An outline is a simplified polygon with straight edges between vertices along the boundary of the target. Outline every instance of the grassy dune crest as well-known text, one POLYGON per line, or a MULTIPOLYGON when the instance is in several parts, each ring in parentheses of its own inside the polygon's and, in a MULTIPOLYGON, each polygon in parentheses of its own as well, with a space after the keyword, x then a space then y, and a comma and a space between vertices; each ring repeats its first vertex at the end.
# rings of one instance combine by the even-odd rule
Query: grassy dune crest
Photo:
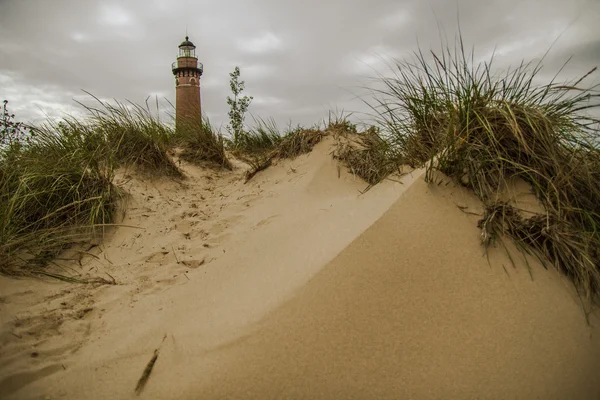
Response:
POLYGON ((87 242, 103 234, 106 227, 115 223, 119 201, 125 193, 112 182, 116 168, 134 166, 140 172, 152 177, 167 176, 183 179, 183 175, 169 154, 173 146, 184 146, 184 156, 225 166, 229 165, 223 149, 223 142, 207 122, 201 127, 187 130, 185 135, 176 133, 172 126, 163 122, 149 108, 130 103, 107 103, 95 98, 95 106, 83 106, 88 114, 81 118, 68 117, 57 123, 50 121, 38 126, 26 126, 15 121, 15 116, 8 112, 6 101, 3 105, 0 129, 0 273, 11 275, 43 275, 78 281, 78 272, 46 267, 54 262, 63 250, 79 243, 87 242))
POLYGON ((394 76, 381 78, 384 88, 376 91, 373 107, 384 131, 386 140, 397 148, 404 163, 414 166, 427 165, 427 178, 432 182, 435 171, 440 171, 473 191, 484 203, 486 211, 481 223, 483 243, 488 246, 503 235, 511 236, 524 251, 532 251, 544 260, 572 278, 582 295, 590 299, 600 292, 600 177, 599 120, 592 115, 600 106, 598 85, 584 85, 597 68, 592 69, 584 76, 569 82, 537 84, 543 60, 537 63, 523 63, 501 74, 494 73, 492 57, 488 62, 476 63, 472 52, 467 54, 460 36, 453 47, 448 46, 441 52, 416 52, 411 60, 397 61, 394 76), (500 195, 511 180, 517 178, 526 181, 547 212, 531 217, 501 200, 500 195))

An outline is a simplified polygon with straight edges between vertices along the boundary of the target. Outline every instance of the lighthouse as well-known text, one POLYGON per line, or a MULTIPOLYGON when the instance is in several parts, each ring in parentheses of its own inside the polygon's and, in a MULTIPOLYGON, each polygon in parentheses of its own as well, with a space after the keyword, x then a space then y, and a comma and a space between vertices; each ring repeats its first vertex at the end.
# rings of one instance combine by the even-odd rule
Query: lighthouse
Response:
POLYGON ((199 62, 195 52, 196 48, 187 35, 184 40, 179 46, 179 52, 177 57, 177 61, 172 64, 172 71, 175 77, 176 95, 176 126, 180 127, 192 125, 200 126, 201 122, 201 108, 200 81, 203 71, 203 65, 199 62))

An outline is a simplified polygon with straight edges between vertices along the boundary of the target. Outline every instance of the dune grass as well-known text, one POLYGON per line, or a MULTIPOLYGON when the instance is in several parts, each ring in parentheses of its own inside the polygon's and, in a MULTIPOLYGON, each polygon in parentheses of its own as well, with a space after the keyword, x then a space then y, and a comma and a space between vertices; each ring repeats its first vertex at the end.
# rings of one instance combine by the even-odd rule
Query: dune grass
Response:
POLYGON ((237 145, 229 141, 229 148, 235 156, 247 162, 251 168, 247 171, 246 180, 250 179, 259 172, 271 166, 275 159, 293 158, 309 152, 326 136, 331 135, 337 139, 337 144, 334 150, 334 157, 342 161, 352 173, 362 178, 369 184, 369 188, 399 169, 397 153, 394 148, 380 136, 378 128, 372 126, 363 131, 359 131, 356 125, 349 121, 350 114, 342 112, 330 112, 327 120, 310 128, 299 126, 295 128, 289 128, 286 133, 281 134, 273 120, 255 119, 256 127, 239 135, 237 145))
POLYGON ((97 139, 73 134, 62 125, 60 132, 52 131, 48 125, 40 128, 30 128, 29 132, 19 132, 17 140, 3 140, 0 155, 0 273, 11 275, 45 275, 67 279, 67 276, 59 272, 52 272, 45 269, 63 250, 73 244, 89 240, 100 232, 105 225, 113 222, 120 192, 112 183, 112 167, 109 162, 100 162, 98 158, 104 159, 105 149, 97 139))
POLYGON ((258 117, 253 117, 254 121, 254 126, 247 131, 242 132, 237 138, 237 141, 228 141, 228 148, 234 155, 242 157, 250 157, 264 155, 275 149, 282 141, 283 137, 273 119, 265 119, 258 117))
POLYGON ((14 118, 5 111, 2 121, 2 141, 0 145, 0 273, 11 275, 45 275, 68 280, 79 279, 77 272, 46 267, 54 262, 63 250, 75 244, 89 241, 103 234, 106 226, 114 224, 119 201, 124 193, 112 183, 116 168, 136 166, 139 171, 154 177, 165 176, 181 178, 182 174, 168 155, 174 136, 173 129, 144 107, 129 103, 109 104, 94 97, 97 106, 83 106, 88 115, 82 118, 68 117, 57 123, 51 121, 26 129, 13 122, 14 118))
POLYGON ((380 127, 370 125, 361 129, 349 119, 352 114, 342 112, 330 112, 326 127, 326 132, 333 135, 336 140, 336 144, 333 153, 333 157, 341 161, 348 169, 350 173, 359 177, 368 183, 367 190, 400 169, 400 165, 396 148, 389 143, 383 136, 380 127))
POLYGON ((134 165, 138 166, 140 171, 153 175, 165 175, 182 178, 182 174, 168 154, 169 148, 174 136, 174 129, 160 120, 157 111, 156 115, 151 112, 146 103, 146 107, 129 102, 123 103, 116 101, 114 105, 92 96, 98 103, 97 107, 83 105, 89 116, 83 120, 68 118, 64 121, 70 134, 82 135, 87 138, 94 138, 105 144, 107 152, 103 158, 115 160, 116 167, 134 165))
POLYGON ((232 144, 232 149, 235 155, 248 163, 250 167, 246 174, 246 183, 259 172, 271 166, 275 159, 283 159, 287 158, 292 159, 302 154, 310 152, 322 139, 327 133, 318 128, 306 128, 299 126, 295 128, 290 128, 287 132, 280 134, 278 129, 273 120, 266 121, 258 118, 256 127, 247 132, 242 132, 238 139, 238 145, 232 144))
POLYGON ((286 133, 278 147, 276 149, 276 157, 281 158, 288 158, 292 159, 302 154, 305 154, 311 151, 323 138, 327 134, 324 131, 313 128, 305 128, 299 127, 286 133))
POLYGON ((160 120, 158 110, 153 114, 148 106, 117 102, 109 103, 90 95, 94 101, 92 105, 81 104, 87 114, 83 117, 67 117, 59 122, 50 121, 26 130, 24 125, 14 122, 14 116, 8 113, 5 102, 2 117, 0 152, 0 273, 11 275, 44 275, 67 280, 82 280, 76 271, 66 271, 55 262, 63 250, 79 243, 84 243, 103 235, 106 226, 114 225, 119 201, 125 193, 113 184, 114 173, 119 168, 135 167, 137 171, 153 178, 164 176, 180 179, 185 177, 169 154, 176 145, 182 147, 181 157, 198 164, 232 168, 224 150, 224 141, 206 119, 203 124, 179 124, 176 132, 172 125, 160 120), (47 268, 51 264, 58 268, 47 268))
POLYGON ((524 248, 533 249, 557 268, 572 278, 581 294, 589 300, 598 294, 600 286, 600 151, 597 146, 599 134, 599 120, 589 113, 600 106, 598 85, 583 85, 595 68, 581 78, 569 82, 537 84, 542 61, 535 63, 524 63, 500 75, 493 72, 493 57, 487 62, 475 63, 473 54, 465 51, 463 42, 460 36, 453 47, 446 46, 442 52, 425 54, 418 50, 411 60, 397 62, 394 76, 381 78, 384 88, 376 91, 373 107, 389 143, 396 147, 403 162, 415 166, 427 165, 426 178, 432 182, 437 169, 470 189, 483 201, 487 211, 480 226, 485 227, 484 243, 487 247, 493 242, 490 238, 507 234, 524 248), (510 178, 526 181, 545 209, 546 214, 525 218, 518 210, 498 201, 510 178))
POLYGON ((358 176, 369 184, 366 190, 379 183, 390 175, 400 170, 400 161, 397 150, 387 141, 381 135, 378 128, 371 127, 366 130, 354 133, 353 135, 343 134, 343 140, 339 140, 334 153, 334 157, 342 161, 351 173, 358 176))
POLYGON ((193 120, 181 121, 177 122, 177 129, 174 137, 173 144, 182 148, 180 158, 197 165, 230 169, 232 168, 231 164, 227 157, 225 150, 225 141, 221 135, 214 128, 207 117, 204 117, 202 122, 193 120))
POLYGON ((114 169, 132 164, 153 175, 183 176, 168 154, 174 146, 182 147, 181 158, 197 164, 231 168, 225 149, 250 164, 246 180, 268 167, 275 159, 292 158, 308 152, 328 134, 346 138, 338 144, 334 155, 371 186, 398 170, 399 165, 426 166, 426 179, 432 183, 438 170, 471 190, 483 202, 486 211, 480 223, 483 245, 490 246, 502 236, 510 236, 522 251, 535 253, 547 266, 552 265, 571 278, 582 295, 591 300, 600 293, 600 179, 599 120, 589 113, 600 108, 598 85, 583 85, 595 69, 579 79, 568 82, 537 84, 542 63, 523 63, 501 74, 494 72, 493 59, 477 64, 459 37, 453 47, 446 45, 441 52, 415 52, 411 60, 397 61, 394 76, 380 78, 384 88, 376 90, 372 106, 380 127, 361 131, 344 116, 330 116, 324 127, 296 128, 281 134, 273 120, 255 119, 255 127, 241 134, 235 142, 225 140, 205 119, 203 123, 179 124, 176 131, 145 108, 131 103, 113 105, 96 99, 98 107, 84 106, 89 114, 87 119, 66 118, 61 124, 47 124, 32 129, 25 140, 17 139, 20 127, 4 114, 0 163, 0 272, 10 274, 46 273, 44 267, 67 246, 94 237, 99 228, 114 222, 120 191, 112 183, 114 169), (526 216, 513 205, 501 201, 503 191, 514 178, 527 182, 545 210, 543 214, 526 216))
POLYGON ((261 118, 254 117, 255 126, 246 131, 242 131, 232 140, 227 141, 227 147, 233 156, 245 162, 250 166, 250 170, 246 173, 246 182, 250 179, 257 173, 269 167, 272 163, 273 155, 275 150, 279 145, 283 138, 274 120, 270 119, 266 120, 261 118))

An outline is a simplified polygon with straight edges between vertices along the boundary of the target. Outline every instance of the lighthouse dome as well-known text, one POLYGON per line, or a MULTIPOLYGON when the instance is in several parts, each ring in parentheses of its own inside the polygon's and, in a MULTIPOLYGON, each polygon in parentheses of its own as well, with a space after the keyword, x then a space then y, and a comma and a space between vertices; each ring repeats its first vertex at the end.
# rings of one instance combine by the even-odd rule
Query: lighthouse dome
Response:
POLYGON ((180 49, 182 47, 191 47, 195 48, 195 45, 190 41, 188 36, 186 36, 184 41, 179 45, 180 49))

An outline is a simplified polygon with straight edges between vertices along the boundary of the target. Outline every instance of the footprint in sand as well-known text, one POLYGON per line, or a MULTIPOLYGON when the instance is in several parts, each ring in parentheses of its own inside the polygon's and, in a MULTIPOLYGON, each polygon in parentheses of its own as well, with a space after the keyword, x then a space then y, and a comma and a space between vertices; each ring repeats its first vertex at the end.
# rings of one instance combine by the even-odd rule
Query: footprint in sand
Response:
POLYGON ((62 313, 56 310, 49 310, 41 314, 23 317, 16 317, 14 321, 14 328, 11 333, 18 338, 26 337, 27 336, 39 339, 57 334, 59 334, 59 329, 64 321, 62 313))
POLYGON ((149 276, 138 276, 137 281, 138 285, 134 292, 139 293, 144 292, 146 291, 152 287, 152 284, 149 276))
POLYGON ((131 299, 130 305, 136 302, 139 295, 147 295, 156 293, 167 289, 175 285, 186 283, 186 279, 183 273, 174 274, 170 273, 165 273, 166 276, 162 277, 153 277, 151 280, 148 276, 138 280, 139 284, 131 293, 132 298, 131 299))
POLYGON ((164 251, 155 252, 146 257, 144 261, 150 263, 155 263, 162 264, 164 263, 166 258, 170 255, 171 252, 166 250, 162 250, 164 251))
POLYGON ((0 382, 0 393, 6 395, 15 391, 32 382, 52 374, 65 368, 61 362, 66 356, 79 350, 91 332, 91 322, 89 317, 94 310, 92 301, 84 294, 63 297, 49 296, 48 302, 55 300, 60 303, 56 309, 52 306, 38 309, 35 313, 28 313, 24 315, 17 315, 14 319, 3 326, 1 338, 3 362, 0 368, 0 374, 3 378, 0 382))

